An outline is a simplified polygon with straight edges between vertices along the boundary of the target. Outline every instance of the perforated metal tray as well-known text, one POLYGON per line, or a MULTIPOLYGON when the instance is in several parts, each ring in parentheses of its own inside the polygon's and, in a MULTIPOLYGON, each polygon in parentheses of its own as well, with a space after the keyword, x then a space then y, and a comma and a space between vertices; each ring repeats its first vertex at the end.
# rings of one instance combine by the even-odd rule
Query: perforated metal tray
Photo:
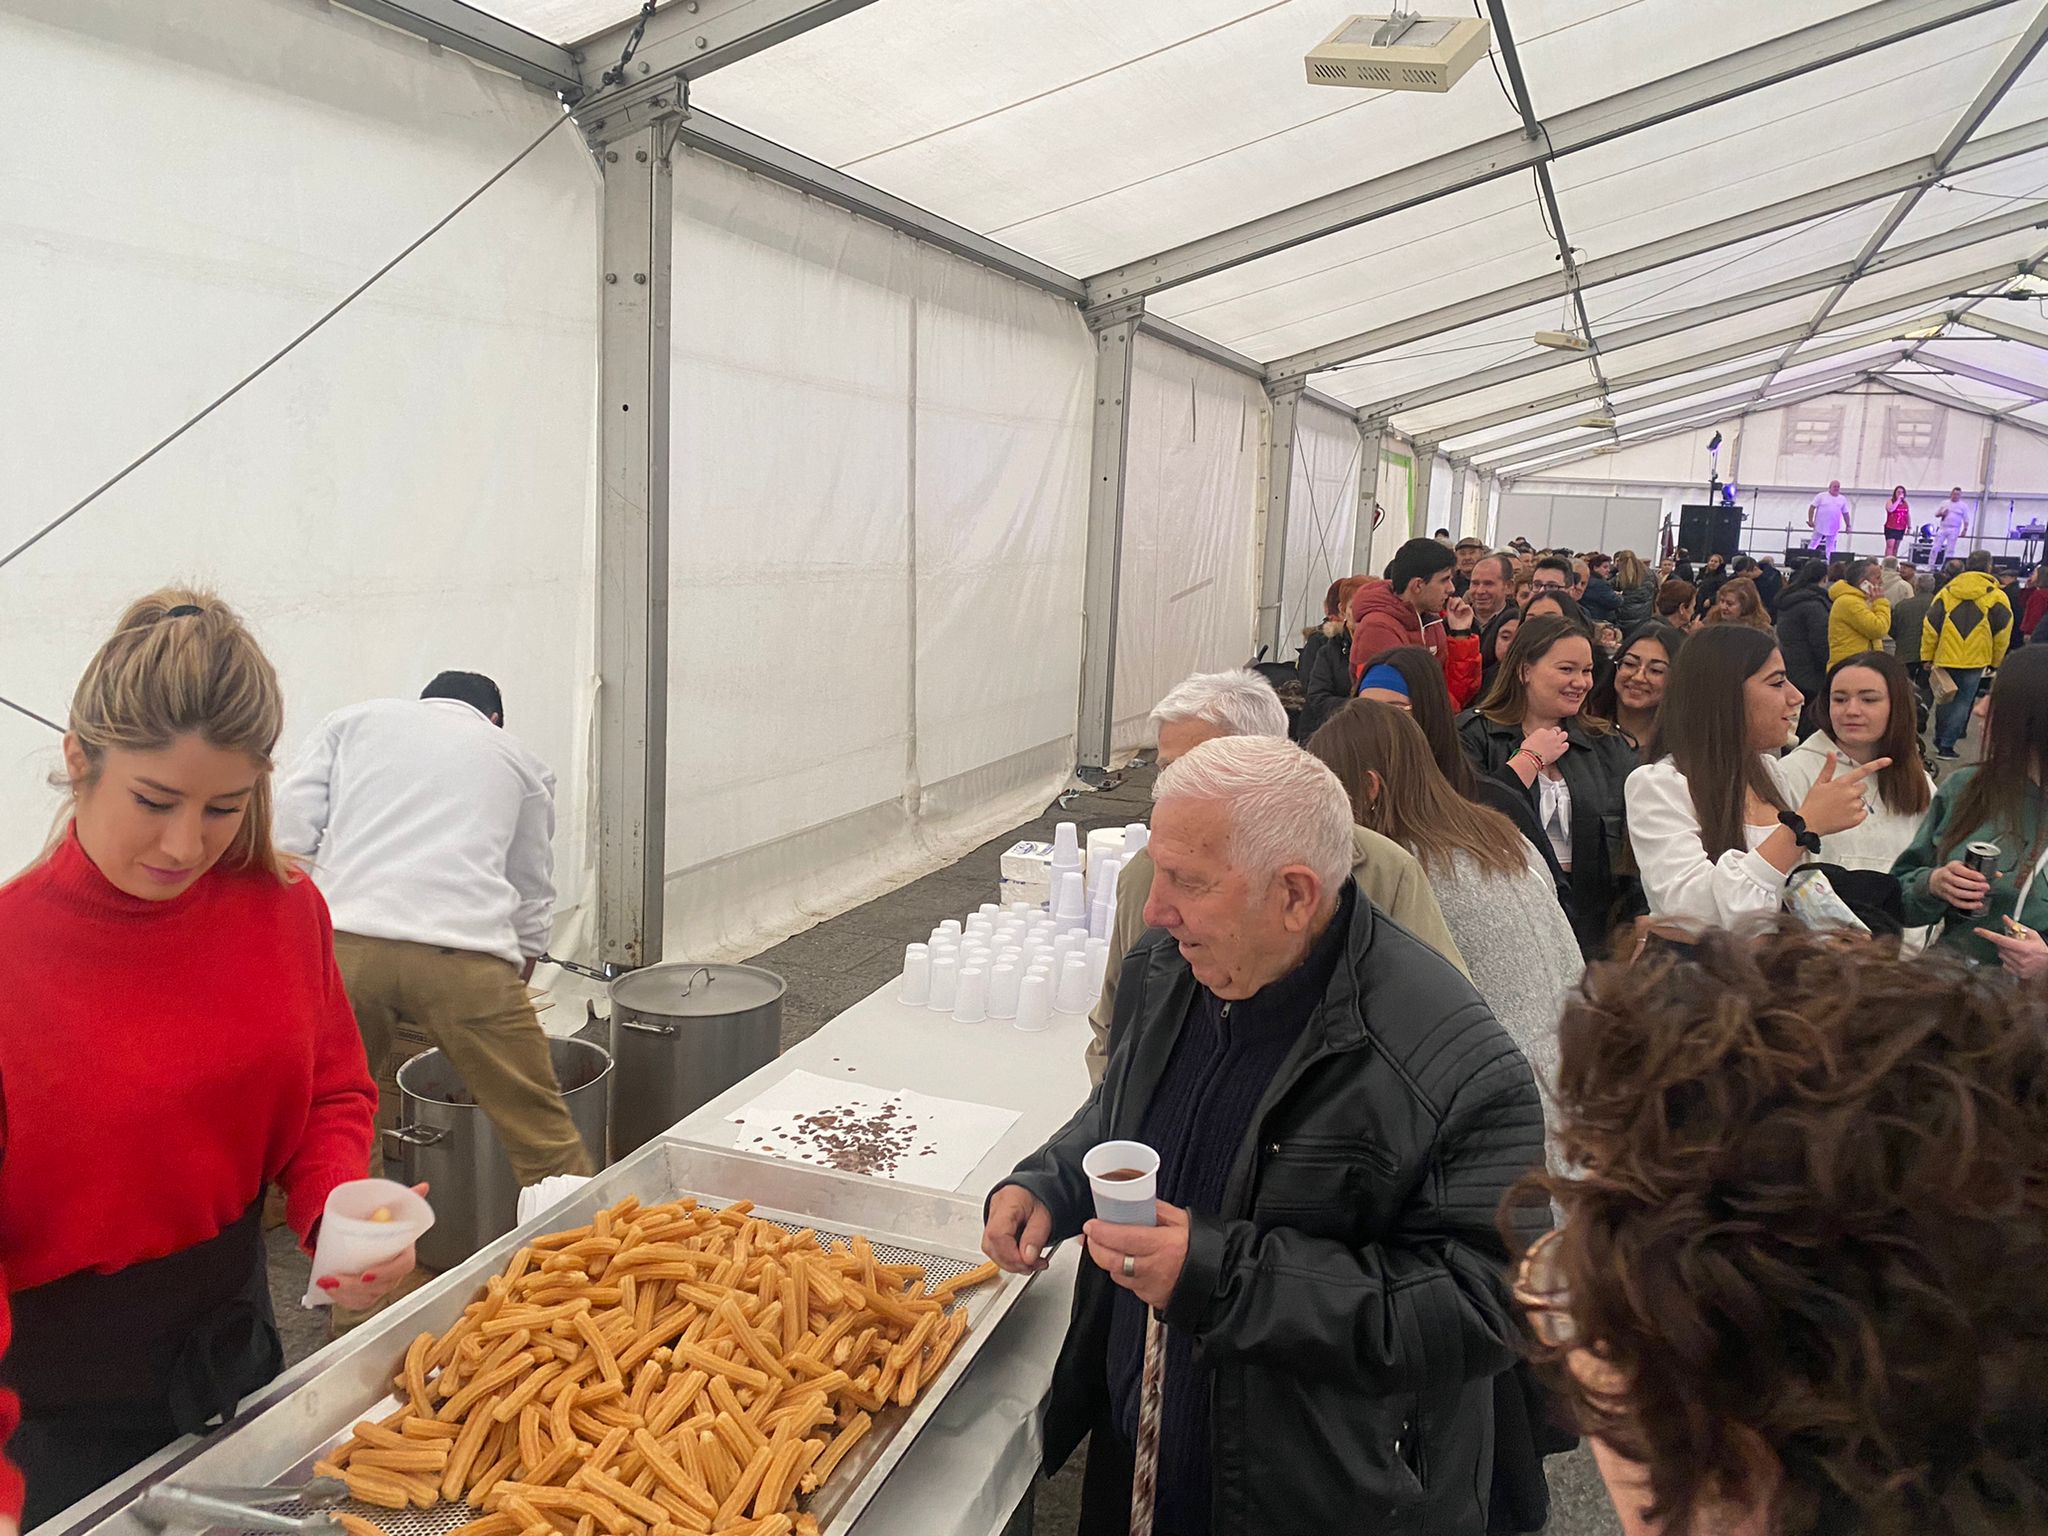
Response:
MULTIPOLYGON (((447 1329, 522 1243, 550 1232, 587 1225, 597 1211, 633 1194, 650 1204, 687 1196, 716 1205, 749 1198, 756 1216, 794 1231, 808 1226, 826 1238, 867 1237, 883 1262, 923 1265, 933 1284, 980 1264, 981 1206, 956 1196, 731 1151, 666 1141, 652 1143, 556 1207, 282 1377, 220 1433, 107 1490, 40 1530, 57 1536, 90 1531, 111 1536, 149 1536, 129 1506, 143 1489, 159 1480, 190 1485, 294 1486, 312 1477, 313 1463, 348 1436, 356 1422, 393 1411, 390 1383, 406 1345, 417 1333, 447 1329)), ((805 1502, 827 1536, 846 1534, 1031 1278, 1002 1275, 958 1294, 971 1327, 938 1377, 911 1408, 887 1408, 826 1484, 805 1502)), ((467 1504, 447 1504, 422 1513, 346 1505, 394 1536, 439 1536, 478 1516, 467 1504)))

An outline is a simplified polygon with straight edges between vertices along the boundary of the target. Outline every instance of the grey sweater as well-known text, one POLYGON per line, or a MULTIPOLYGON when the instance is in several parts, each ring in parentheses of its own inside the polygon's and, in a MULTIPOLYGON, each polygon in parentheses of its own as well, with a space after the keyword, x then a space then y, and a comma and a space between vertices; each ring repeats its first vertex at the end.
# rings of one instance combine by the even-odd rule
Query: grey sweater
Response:
POLYGON ((1569 919, 1561 908, 1551 879, 1532 852, 1523 873, 1507 878, 1482 869, 1467 854, 1456 854, 1451 870, 1428 869, 1427 874, 1446 923, 1479 993, 1527 1059, 1547 1102, 1553 1098, 1558 1066, 1557 1026, 1564 997, 1581 979, 1584 962, 1569 919))

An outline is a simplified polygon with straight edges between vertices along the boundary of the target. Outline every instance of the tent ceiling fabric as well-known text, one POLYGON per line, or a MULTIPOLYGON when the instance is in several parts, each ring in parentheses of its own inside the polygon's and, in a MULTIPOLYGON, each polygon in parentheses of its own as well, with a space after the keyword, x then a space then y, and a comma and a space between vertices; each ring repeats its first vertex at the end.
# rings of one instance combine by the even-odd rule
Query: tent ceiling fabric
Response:
MULTIPOLYGON (((1535 331, 1576 328, 1533 174, 1524 167, 1247 260, 1149 294, 1151 313, 1285 373, 1306 366, 1315 389, 1415 436, 1474 458, 1552 425, 1566 443, 1589 414, 1639 420, 1858 368, 1912 372, 1994 408, 2039 409, 2034 400, 1931 369, 1972 360, 2026 386, 2048 383, 2048 361, 2029 339, 1990 341, 1963 317, 2048 251, 2048 54, 2023 59, 2044 0, 1701 0, 1681 7, 1626 0, 1508 0, 1508 15, 1536 111, 1547 120, 1757 48, 1771 55, 1807 27, 1868 26, 1881 46, 1813 48, 1793 76, 1558 156, 1549 165, 1599 351, 1598 361, 1537 347, 1535 331), (1902 348, 1897 328, 1948 323, 1975 340, 1902 348), (1934 184, 1935 154, 1982 115, 1953 171, 1934 184), (1981 114, 1987 83, 2018 71, 2006 94, 1981 114), (1369 354, 1324 368, 1359 342, 1369 354), (1871 243, 1906 209, 1868 265, 1871 243)), ((1368 0, 878 0, 692 83, 693 106, 1082 279, 1238 226, 1517 133, 1522 125, 1491 65, 1476 67, 1447 95, 1359 92, 1306 86, 1301 55, 1368 0)), ((481 0, 490 13, 562 44, 631 19, 630 0, 481 0)), ((2018 314, 2048 340, 2048 317, 1993 299, 1985 312, 2018 314)), ((1470 0, 1422 9, 1462 14, 1470 0)))

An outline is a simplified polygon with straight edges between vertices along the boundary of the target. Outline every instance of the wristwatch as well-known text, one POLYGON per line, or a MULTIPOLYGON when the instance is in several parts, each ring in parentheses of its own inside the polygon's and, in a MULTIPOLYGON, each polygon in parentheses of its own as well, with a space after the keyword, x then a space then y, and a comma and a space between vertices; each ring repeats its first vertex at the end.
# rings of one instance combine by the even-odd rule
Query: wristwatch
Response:
POLYGON ((1795 811, 1781 811, 1777 819, 1780 824, 1793 831, 1797 846, 1811 853, 1819 853, 1821 849, 1821 836, 1809 829, 1804 819, 1795 811))

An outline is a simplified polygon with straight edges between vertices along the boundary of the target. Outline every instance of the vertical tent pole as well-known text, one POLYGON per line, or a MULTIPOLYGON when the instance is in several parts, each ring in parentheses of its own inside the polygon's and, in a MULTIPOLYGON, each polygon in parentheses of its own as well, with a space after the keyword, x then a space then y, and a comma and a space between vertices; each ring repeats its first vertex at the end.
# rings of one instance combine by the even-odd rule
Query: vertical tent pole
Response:
POLYGON ((1096 343, 1095 386, 1084 585, 1084 628, 1077 740, 1078 775, 1085 781, 1100 783, 1111 762, 1114 719, 1114 687, 1133 361, 1143 307, 1140 302, 1086 315, 1096 343))
POLYGON ((1378 504, 1385 421, 1380 418, 1357 418, 1360 447, 1356 515, 1349 575, 1367 574, 1371 570, 1375 529, 1373 523, 1375 509, 1378 504))
POLYGON ((1267 660, 1280 661, 1285 620, 1284 607, 1284 581, 1298 408, 1306 384, 1303 378, 1264 384, 1269 406, 1269 422, 1265 520, 1257 640, 1265 647, 1267 660))
POLYGON ((598 847, 597 927, 601 960, 621 967, 649 964, 661 956, 664 909, 669 584, 670 312, 672 173, 664 146, 673 141, 673 126, 659 118, 596 148, 602 175, 602 251, 598 537, 598 847))
POLYGON ((1452 465, 1451 492, 1450 506, 1446 524, 1449 528, 1454 540, 1463 537, 1467 531, 1466 524, 1468 519, 1466 495, 1468 481, 1467 466, 1464 460, 1453 460, 1452 465))
POLYGON ((1429 533, 1430 500, 1436 449, 1436 443, 1418 439, 1413 444, 1414 464, 1411 483, 1411 501, 1408 538, 1424 537, 1429 533))

